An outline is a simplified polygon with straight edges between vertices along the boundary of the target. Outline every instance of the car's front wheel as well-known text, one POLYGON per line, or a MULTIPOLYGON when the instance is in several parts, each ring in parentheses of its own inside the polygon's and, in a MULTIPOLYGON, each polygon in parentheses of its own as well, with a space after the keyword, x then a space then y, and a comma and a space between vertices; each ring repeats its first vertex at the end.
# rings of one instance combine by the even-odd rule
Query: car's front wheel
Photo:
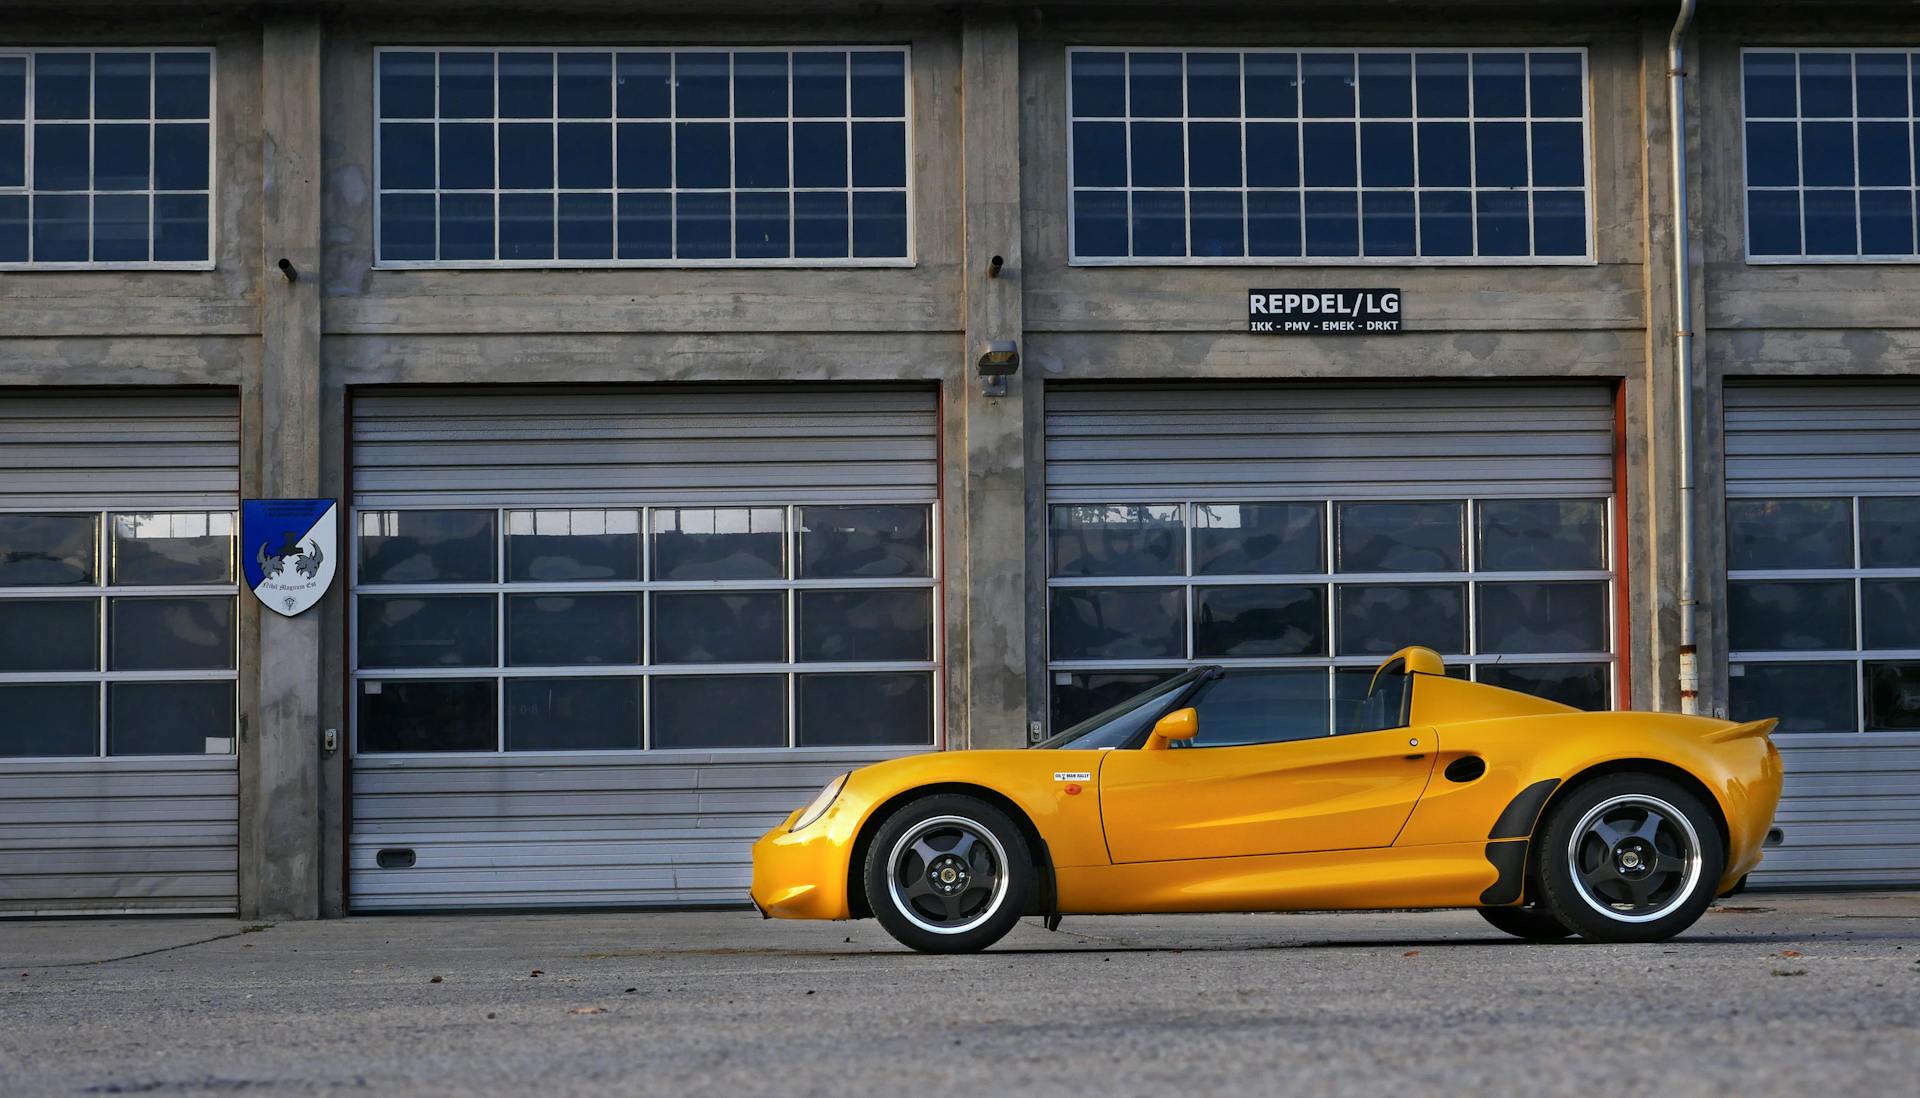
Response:
POLYGON ((883 927, 900 942, 918 951, 938 953, 975 952, 1001 939, 1026 911, 1034 880, 1032 853, 1022 833, 1001 809, 976 798, 949 794, 922 797, 897 809, 877 830, 867 852, 863 876, 869 907, 883 927))
POLYGON ((1587 939, 1610 942, 1647 942, 1667 939, 1691 926, 1710 905, 1724 867, 1724 845, 1709 807, 1694 793, 1672 781, 1652 774, 1609 775, 1575 788, 1553 807, 1537 839, 1542 905, 1560 921, 1587 939))

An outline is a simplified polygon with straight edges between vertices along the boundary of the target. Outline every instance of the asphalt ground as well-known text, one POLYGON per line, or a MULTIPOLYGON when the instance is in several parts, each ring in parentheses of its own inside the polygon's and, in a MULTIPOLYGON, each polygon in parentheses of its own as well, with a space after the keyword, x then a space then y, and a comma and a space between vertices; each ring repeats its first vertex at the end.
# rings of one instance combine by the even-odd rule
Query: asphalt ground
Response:
POLYGON ((1920 894, 1748 894, 1726 901, 1680 939, 1657 945, 1530 944, 1496 935, 1471 912, 1078 918, 1051 934, 1027 922, 991 952, 964 958, 907 954, 872 923, 769 923, 741 911, 381 917, 265 926, 210 919, 0 921, 0 1095, 197 1094, 1097 1095, 1446 1094, 1875 1095, 1920 1093, 1920 894))

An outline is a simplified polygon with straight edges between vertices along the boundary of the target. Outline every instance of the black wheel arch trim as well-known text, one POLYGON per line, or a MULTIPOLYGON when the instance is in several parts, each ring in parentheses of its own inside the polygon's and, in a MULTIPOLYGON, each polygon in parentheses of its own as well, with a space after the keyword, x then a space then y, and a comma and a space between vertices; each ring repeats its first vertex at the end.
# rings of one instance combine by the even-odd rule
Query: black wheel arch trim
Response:
POLYGON ((1559 778, 1549 778, 1534 783, 1524 788, 1508 803, 1494 823, 1488 835, 1489 840, 1523 839, 1531 835, 1542 808, 1560 783, 1559 778))
POLYGON ((1484 906, 1505 906, 1518 902, 1523 897, 1525 873, 1529 843, 1526 838, 1493 841, 1486 844, 1485 855, 1498 874, 1495 882, 1482 892, 1479 903, 1484 906))

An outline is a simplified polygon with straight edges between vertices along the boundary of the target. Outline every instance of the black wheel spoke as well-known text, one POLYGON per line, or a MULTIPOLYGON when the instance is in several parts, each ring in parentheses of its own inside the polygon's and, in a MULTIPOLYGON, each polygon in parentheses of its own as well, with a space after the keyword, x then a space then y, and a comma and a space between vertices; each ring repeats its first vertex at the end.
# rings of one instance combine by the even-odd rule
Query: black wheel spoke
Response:
POLYGON ((1625 795, 1598 805, 1585 816, 1569 849, 1570 866, 1589 903, 1604 915, 1640 922, 1671 910, 1689 890, 1687 874, 1698 858, 1690 823, 1671 808, 1650 797, 1625 795))
POLYGON ((923 835, 915 841, 909 849, 921 859, 920 874, 924 873, 940 855, 939 851, 934 850, 923 835))
POLYGON ((995 911, 996 899, 1005 886, 1003 856, 993 835, 962 819, 950 817, 929 820, 901 840, 894 848, 891 879, 894 906, 924 927, 950 933, 972 927, 995 911))
POLYGON ((1667 875, 1683 872, 1687 864, 1685 860, 1677 855, 1656 851, 1653 862, 1652 873, 1656 875, 1667 875))
POLYGON ((1648 807, 1644 820, 1635 830, 1629 833, 1630 837, 1641 838, 1650 845, 1655 844, 1660 827, 1666 822, 1664 816, 1654 809, 1648 807))
POLYGON ((1603 819, 1594 822, 1589 829, 1589 833, 1600 840, 1610 853, 1627 835, 1603 819))

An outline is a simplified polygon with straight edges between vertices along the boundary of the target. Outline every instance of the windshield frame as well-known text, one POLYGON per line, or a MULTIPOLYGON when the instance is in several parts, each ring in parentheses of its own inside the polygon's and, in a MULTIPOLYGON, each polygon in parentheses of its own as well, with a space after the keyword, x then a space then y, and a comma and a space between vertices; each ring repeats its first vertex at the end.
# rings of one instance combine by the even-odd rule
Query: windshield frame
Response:
POLYGON ((1074 741, 1086 739, 1116 721, 1135 714, 1143 708, 1156 704, 1163 707, 1155 720, 1188 704, 1194 695, 1222 673, 1222 668, 1212 665, 1203 665, 1186 669, 1146 687, 1113 706, 1082 720, 1067 729, 1029 747, 1038 750, 1109 749, 1122 750, 1137 749, 1145 743, 1151 732, 1151 722, 1119 744, 1102 745, 1098 748, 1075 748, 1074 741))

